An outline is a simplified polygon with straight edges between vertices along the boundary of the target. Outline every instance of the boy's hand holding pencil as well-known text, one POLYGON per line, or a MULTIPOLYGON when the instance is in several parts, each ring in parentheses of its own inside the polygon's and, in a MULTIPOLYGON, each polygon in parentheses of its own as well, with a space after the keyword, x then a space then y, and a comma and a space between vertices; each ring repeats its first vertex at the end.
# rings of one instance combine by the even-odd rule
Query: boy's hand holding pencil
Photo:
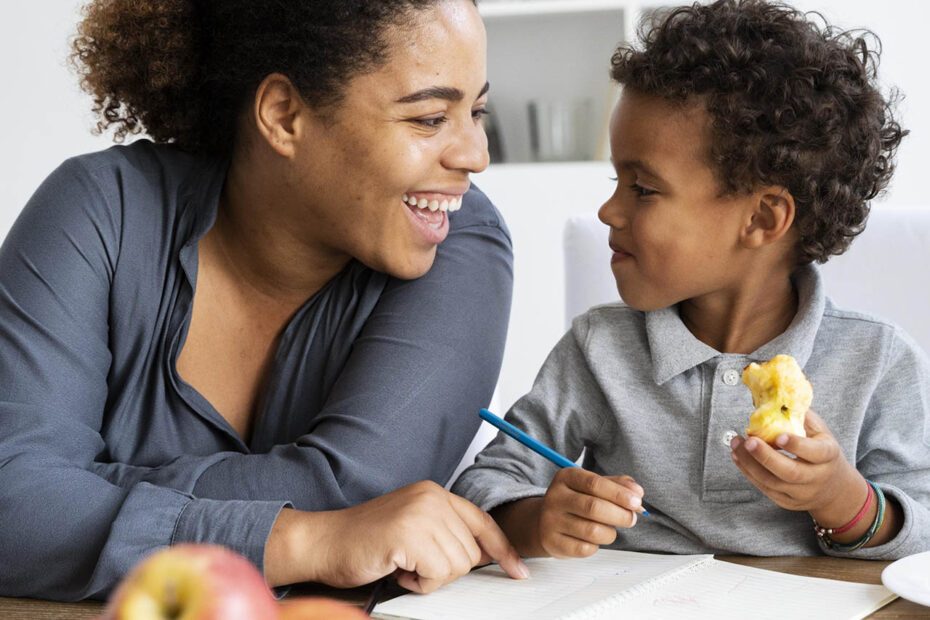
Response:
POLYGON ((538 524, 540 546, 547 555, 559 558, 570 557, 586 557, 594 554, 600 545, 608 545, 614 542, 617 536, 617 528, 630 528, 636 524, 638 513, 643 510, 642 505, 643 489, 629 476, 601 476, 593 472, 576 467, 561 469, 554 477, 540 505, 538 524))
POLYGON ((630 528, 636 524, 638 514, 649 515, 642 502, 644 491, 630 475, 603 476, 579 467, 572 461, 486 409, 479 411, 480 417, 528 448, 562 468, 556 474, 543 498, 534 497, 515 501, 492 510, 492 515, 507 535, 510 541, 522 556, 585 557, 595 554, 599 546, 613 543, 617 535, 616 528, 630 528))

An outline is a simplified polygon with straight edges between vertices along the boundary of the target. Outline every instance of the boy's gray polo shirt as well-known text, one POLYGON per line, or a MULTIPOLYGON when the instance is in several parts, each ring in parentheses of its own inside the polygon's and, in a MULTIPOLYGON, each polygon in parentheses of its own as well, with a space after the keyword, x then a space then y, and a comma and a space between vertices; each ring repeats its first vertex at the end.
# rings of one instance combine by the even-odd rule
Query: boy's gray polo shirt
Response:
MULTIPOLYGON (((507 415, 507 420, 574 460, 586 449, 584 467, 605 475, 631 474, 643 487, 651 518, 640 518, 633 529, 621 530, 614 547, 633 550, 685 553, 737 553, 769 556, 826 554, 889 560, 930 549, 930 366, 925 354, 902 330, 877 318, 838 309, 826 298, 816 267, 801 268, 795 279, 799 294, 799 311, 787 331, 749 355, 723 354, 697 340, 680 320, 676 307, 644 313, 619 303, 596 307, 579 317, 547 358, 530 393, 517 402, 507 415), (766 360, 781 352, 795 357, 814 386, 813 408, 824 418, 850 462, 904 507, 904 525, 896 538, 883 545, 842 555, 819 547, 808 513, 781 509, 751 485, 731 461, 729 443, 732 433, 744 433, 752 407, 750 391, 741 383, 741 370, 751 361, 766 360)), ((454 484, 453 490, 488 510, 513 500, 544 494, 557 466, 500 434, 454 484)))

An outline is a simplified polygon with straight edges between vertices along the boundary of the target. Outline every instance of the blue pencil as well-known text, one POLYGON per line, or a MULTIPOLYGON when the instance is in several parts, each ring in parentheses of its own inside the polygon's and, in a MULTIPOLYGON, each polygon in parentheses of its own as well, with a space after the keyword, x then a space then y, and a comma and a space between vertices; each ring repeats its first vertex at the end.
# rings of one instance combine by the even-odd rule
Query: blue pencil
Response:
MULTIPOLYGON (((524 432, 488 410, 483 408, 478 411, 481 419, 491 424, 504 433, 560 467, 575 467, 578 465, 551 448, 538 441, 524 432)), ((645 516, 649 516, 649 512, 644 507, 642 513, 645 516)))

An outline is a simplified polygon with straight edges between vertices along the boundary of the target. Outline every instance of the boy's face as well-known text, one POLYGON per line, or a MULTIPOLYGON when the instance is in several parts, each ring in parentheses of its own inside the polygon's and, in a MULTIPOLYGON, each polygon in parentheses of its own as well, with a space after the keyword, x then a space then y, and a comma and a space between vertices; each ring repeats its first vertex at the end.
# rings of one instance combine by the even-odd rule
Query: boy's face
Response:
POLYGON ((668 307, 684 300, 715 296, 723 298, 738 282, 738 273, 745 273, 739 243, 739 232, 745 221, 749 196, 721 196, 720 186, 708 164, 709 116, 701 104, 674 105, 664 99, 625 90, 612 115, 610 127, 611 158, 618 175, 615 192, 599 210, 599 218, 610 227, 609 243, 614 251, 611 265, 621 296, 628 305, 643 311, 668 307))

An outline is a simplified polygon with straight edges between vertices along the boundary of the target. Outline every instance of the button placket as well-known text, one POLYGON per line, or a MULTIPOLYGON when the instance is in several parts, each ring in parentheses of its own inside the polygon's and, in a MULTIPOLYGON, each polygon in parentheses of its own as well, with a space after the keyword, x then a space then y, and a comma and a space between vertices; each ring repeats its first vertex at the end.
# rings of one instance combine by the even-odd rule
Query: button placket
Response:
POLYGON ((756 489, 731 461, 730 442, 740 433, 751 409, 750 392, 742 386, 742 369, 747 362, 741 356, 727 356, 706 378, 710 401, 706 421, 707 426, 703 473, 702 501, 736 503, 754 501, 758 494, 756 489))

